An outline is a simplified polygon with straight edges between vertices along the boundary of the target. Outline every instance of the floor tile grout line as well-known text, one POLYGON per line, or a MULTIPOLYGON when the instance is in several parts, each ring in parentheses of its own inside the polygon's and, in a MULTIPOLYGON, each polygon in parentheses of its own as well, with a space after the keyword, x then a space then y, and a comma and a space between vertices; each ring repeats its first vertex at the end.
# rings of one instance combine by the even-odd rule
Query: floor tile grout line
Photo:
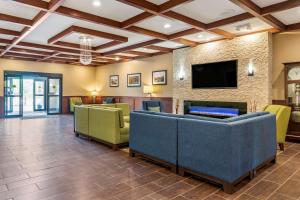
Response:
POLYGON ((300 172, 300 168, 298 169, 288 177, 286 181, 285 181, 275 190, 266 198, 268 199, 270 197, 282 187, 285 183, 289 181, 292 176, 299 172, 300 172))

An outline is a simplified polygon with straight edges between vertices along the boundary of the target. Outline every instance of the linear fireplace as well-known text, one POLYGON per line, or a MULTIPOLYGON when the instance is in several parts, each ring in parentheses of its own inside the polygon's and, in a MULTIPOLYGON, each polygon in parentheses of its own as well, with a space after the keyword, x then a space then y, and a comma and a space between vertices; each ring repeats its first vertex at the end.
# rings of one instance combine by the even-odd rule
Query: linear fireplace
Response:
POLYGON ((232 117, 247 113, 247 103, 245 102, 229 102, 209 101, 191 101, 185 100, 184 103, 184 114, 201 115, 213 117, 217 117, 224 118, 232 117))

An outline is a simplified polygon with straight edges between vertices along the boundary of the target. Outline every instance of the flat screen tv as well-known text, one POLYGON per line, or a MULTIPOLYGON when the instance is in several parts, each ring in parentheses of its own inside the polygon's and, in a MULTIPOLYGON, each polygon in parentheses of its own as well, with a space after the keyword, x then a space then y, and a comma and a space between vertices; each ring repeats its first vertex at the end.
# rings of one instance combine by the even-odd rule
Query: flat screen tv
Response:
POLYGON ((192 65, 192 88, 237 88, 237 60, 234 60, 230 61, 218 62, 214 63, 200 64, 192 65))

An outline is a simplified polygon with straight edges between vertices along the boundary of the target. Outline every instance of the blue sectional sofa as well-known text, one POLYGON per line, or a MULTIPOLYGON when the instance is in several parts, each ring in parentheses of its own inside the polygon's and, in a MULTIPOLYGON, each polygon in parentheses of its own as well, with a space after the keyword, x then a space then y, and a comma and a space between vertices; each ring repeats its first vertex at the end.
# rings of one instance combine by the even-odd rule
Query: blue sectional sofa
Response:
POLYGON ((164 162, 170 166, 177 166, 181 175, 186 173, 195 174, 204 178, 222 185, 225 192, 230 193, 234 193, 234 185, 241 181, 243 178, 252 177, 258 168, 272 161, 275 161, 276 155, 276 119, 275 115, 263 112, 242 115, 227 119, 220 119, 187 115, 177 115, 162 113, 155 113, 139 111, 131 113, 131 124, 129 144, 131 157, 138 153, 150 156, 150 158, 164 162))

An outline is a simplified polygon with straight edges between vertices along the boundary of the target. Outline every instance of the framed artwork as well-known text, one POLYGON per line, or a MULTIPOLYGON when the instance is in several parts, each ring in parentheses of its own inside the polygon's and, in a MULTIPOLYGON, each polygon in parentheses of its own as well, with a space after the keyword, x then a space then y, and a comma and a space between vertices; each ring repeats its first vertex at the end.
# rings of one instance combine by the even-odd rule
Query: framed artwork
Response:
POLYGON ((111 75, 109 81, 109 86, 112 87, 119 87, 119 75, 111 75))
POLYGON ((161 70, 159 71, 153 71, 152 74, 152 84, 155 85, 167 85, 167 70, 161 70))
POLYGON ((127 74, 127 87, 141 87, 141 73, 135 73, 133 74, 127 74))

